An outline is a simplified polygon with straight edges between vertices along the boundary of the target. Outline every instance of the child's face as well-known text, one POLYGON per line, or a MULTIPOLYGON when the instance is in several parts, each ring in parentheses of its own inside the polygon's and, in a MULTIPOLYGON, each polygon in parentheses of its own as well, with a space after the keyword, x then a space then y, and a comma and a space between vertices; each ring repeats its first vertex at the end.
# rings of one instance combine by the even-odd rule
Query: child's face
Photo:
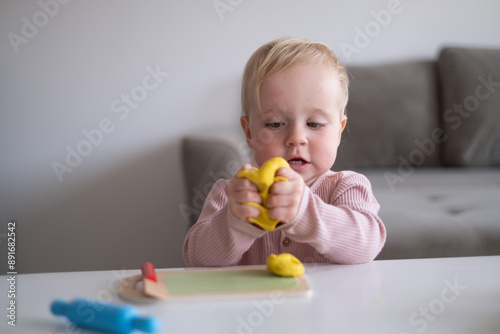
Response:
POLYGON ((341 114, 342 98, 344 94, 339 81, 328 66, 316 64, 301 64, 292 67, 278 74, 273 76, 262 84, 260 94, 262 112, 251 110, 249 115, 241 117, 241 124, 245 132, 248 144, 253 149, 256 161, 259 166, 272 157, 282 157, 289 162, 291 168, 303 177, 307 186, 313 183, 315 179, 331 168, 335 160, 342 131, 346 123, 346 117, 341 114))

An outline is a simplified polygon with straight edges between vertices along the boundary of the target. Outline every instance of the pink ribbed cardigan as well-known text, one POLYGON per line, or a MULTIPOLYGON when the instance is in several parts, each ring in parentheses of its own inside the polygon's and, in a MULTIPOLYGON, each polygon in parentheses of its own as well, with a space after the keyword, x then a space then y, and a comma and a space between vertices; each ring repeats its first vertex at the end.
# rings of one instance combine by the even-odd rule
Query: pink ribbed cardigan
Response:
POLYGON ((354 264, 368 262, 374 259, 383 247, 386 237, 385 227, 377 214, 380 206, 372 193, 370 182, 365 176, 351 171, 336 172, 328 171, 322 175, 309 187, 305 186, 298 213, 290 222, 278 225, 275 230, 267 232, 248 222, 239 220, 230 212, 227 197, 228 180, 218 180, 207 197, 204 207, 197 222, 189 231, 184 242, 183 253, 187 265, 193 267, 265 264, 267 256, 273 253, 291 253, 305 263, 327 263, 354 264))

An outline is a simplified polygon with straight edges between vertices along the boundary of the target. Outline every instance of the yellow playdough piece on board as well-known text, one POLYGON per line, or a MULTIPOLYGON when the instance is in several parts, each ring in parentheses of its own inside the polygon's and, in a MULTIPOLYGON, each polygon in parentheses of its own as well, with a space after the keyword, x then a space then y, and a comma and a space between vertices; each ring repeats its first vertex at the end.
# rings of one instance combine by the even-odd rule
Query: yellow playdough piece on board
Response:
POLYGON ((305 271, 305 267, 296 257, 291 254, 287 253, 283 253, 278 255, 272 254, 268 256, 267 261, 267 269, 277 275, 287 277, 294 277, 302 275, 305 271))
POLYGON ((256 185, 263 200, 262 205, 254 202, 245 202, 244 204, 256 207, 260 210, 260 214, 255 218, 252 217, 248 220, 255 223, 267 231, 273 230, 279 222, 279 220, 274 220, 269 218, 267 205, 266 205, 268 197, 270 196, 269 192, 270 188, 275 182, 282 181, 289 181, 285 177, 277 176, 275 175, 278 169, 282 167, 290 167, 287 161, 280 157, 276 157, 270 159, 263 164, 260 169, 254 168, 254 170, 243 170, 236 175, 240 178, 246 178, 256 185))

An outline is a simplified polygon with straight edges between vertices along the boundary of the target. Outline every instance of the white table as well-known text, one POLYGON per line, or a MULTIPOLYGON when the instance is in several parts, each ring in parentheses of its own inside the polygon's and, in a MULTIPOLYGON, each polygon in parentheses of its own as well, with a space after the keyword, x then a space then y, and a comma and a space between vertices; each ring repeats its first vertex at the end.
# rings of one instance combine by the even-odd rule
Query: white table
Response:
MULTIPOLYGON (((418 333, 492 333, 500 334, 500 256, 485 257, 378 261, 361 265, 307 265, 306 276, 312 290, 312 295, 307 297, 285 297, 274 302, 269 298, 254 299, 159 302, 152 304, 135 304, 141 313, 158 316, 163 322, 163 333, 288 333, 382 333, 387 334, 418 333)), ((79 297, 124 303, 116 294, 118 279, 140 273, 139 270, 119 271, 79 272, 16 275, 16 328, 7 324, 8 287, 7 276, 2 276, 0 282, 0 296, 3 314, 0 318, 0 333, 95 333, 74 328, 68 321, 61 317, 54 317, 49 311, 49 304, 56 298, 68 300, 79 297)))

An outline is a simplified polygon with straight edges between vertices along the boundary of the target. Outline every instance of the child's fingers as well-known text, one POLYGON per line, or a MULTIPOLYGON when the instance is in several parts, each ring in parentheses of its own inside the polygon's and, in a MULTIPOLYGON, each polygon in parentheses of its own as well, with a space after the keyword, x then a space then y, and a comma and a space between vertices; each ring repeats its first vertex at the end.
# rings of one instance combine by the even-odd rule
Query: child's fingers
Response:
POLYGON ((253 168, 250 164, 246 163, 247 164, 242 165, 238 171, 237 173, 238 173, 244 170, 253 170, 253 168))
POLYGON ((248 220, 248 218, 253 217, 253 218, 257 217, 260 213, 259 209, 258 209, 255 207, 248 205, 241 205, 241 211, 240 209, 241 215, 241 220, 248 220))
POLYGON ((252 206, 243 203, 250 202, 261 203, 262 199, 260 195, 256 193, 252 192, 232 192, 228 192, 228 201, 230 209, 234 216, 241 220, 248 220, 249 217, 255 217, 259 215, 259 210, 252 206))
POLYGON ((298 207, 300 203, 301 197, 301 196, 288 195, 286 194, 284 195, 276 195, 270 196, 267 200, 266 204, 269 209, 282 208, 289 208, 287 209, 298 207))
POLYGON ((240 170, 253 170, 253 167, 250 165, 252 164, 246 163, 245 164, 241 166, 240 170))
POLYGON ((230 181, 228 192, 230 192, 227 194, 231 195, 235 193, 235 192, 248 191, 258 192, 258 187, 253 183, 249 180, 245 178, 239 178, 235 175, 230 181))
POLYGON ((293 192, 293 191, 298 187, 289 181, 287 182, 277 182, 272 185, 270 189, 270 194, 275 195, 285 194, 289 194, 293 192))
POLYGON ((278 169, 277 176, 283 176, 289 180, 286 182, 275 182, 270 189, 271 196, 267 199, 266 203, 269 210, 269 216, 271 219, 275 219, 285 223, 288 222, 296 216, 300 203, 304 189, 304 182, 301 176, 290 168, 284 168, 286 167, 278 169))
POLYGON ((263 201, 261 195, 256 191, 256 187, 252 186, 252 184, 246 184, 245 180, 235 180, 234 184, 230 184, 229 188, 227 193, 229 202, 232 205, 240 205, 247 202, 253 202, 261 204, 263 201))
POLYGON ((248 170, 253 170, 253 167, 249 164, 247 163, 240 167, 240 168, 236 174, 231 178, 231 182, 238 190, 242 190, 248 188, 252 188, 256 190, 257 191, 258 189, 256 185, 246 178, 241 177, 238 177, 238 175, 241 171, 248 170))
POLYGON ((234 189, 237 191, 245 191, 250 190, 248 191, 253 191, 257 192, 258 190, 258 188, 254 183, 247 179, 243 178, 239 178, 235 180, 234 181, 234 189))
POLYGON ((288 207, 279 207, 271 209, 270 209, 268 213, 270 219, 277 220, 278 220, 285 223, 291 220, 295 215, 295 213, 292 213, 288 207))
POLYGON ((289 181, 294 180, 298 178, 301 178, 301 176, 292 169, 288 167, 282 167, 277 170, 275 175, 278 176, 282 176, 288 179, 289 181))
POLYGON ((234 216, 238 218, 240 220, 247 221, 251 217, 255 218, 256 217, 260 214, 260 210, 255 207, 248 205, 234 205, 231 210, 234 216))
POLYGON ((246 221, 251 217, 257 217, 260 213, 259 209, 243 203, 252 202, 261 204, 263 201, 261 196, 259 195, 257 186, 249 180, 245 178, 239 178, 237 175, 241 170, 254 170, 250 164, 244 164, 235 176, 231 179, 228 191, 228 197, 230 209, 234 216, 241 220, 246 221))
POLYGON ((273 195, 288 194, 298 193, 302 194, 303 189, 304 185, 302 178, 299 179, 291 180, 284 182, 276 182, 272 185, 270 189, 270 193, 273 195))
POLYGON ((262 203, 262 197, 257 193, 253 191, 238 191, 240 192, 236 192, 233 194, 233 198, 236 203, 241 204, 248 202, 252 202, 260 204, 262 203))

